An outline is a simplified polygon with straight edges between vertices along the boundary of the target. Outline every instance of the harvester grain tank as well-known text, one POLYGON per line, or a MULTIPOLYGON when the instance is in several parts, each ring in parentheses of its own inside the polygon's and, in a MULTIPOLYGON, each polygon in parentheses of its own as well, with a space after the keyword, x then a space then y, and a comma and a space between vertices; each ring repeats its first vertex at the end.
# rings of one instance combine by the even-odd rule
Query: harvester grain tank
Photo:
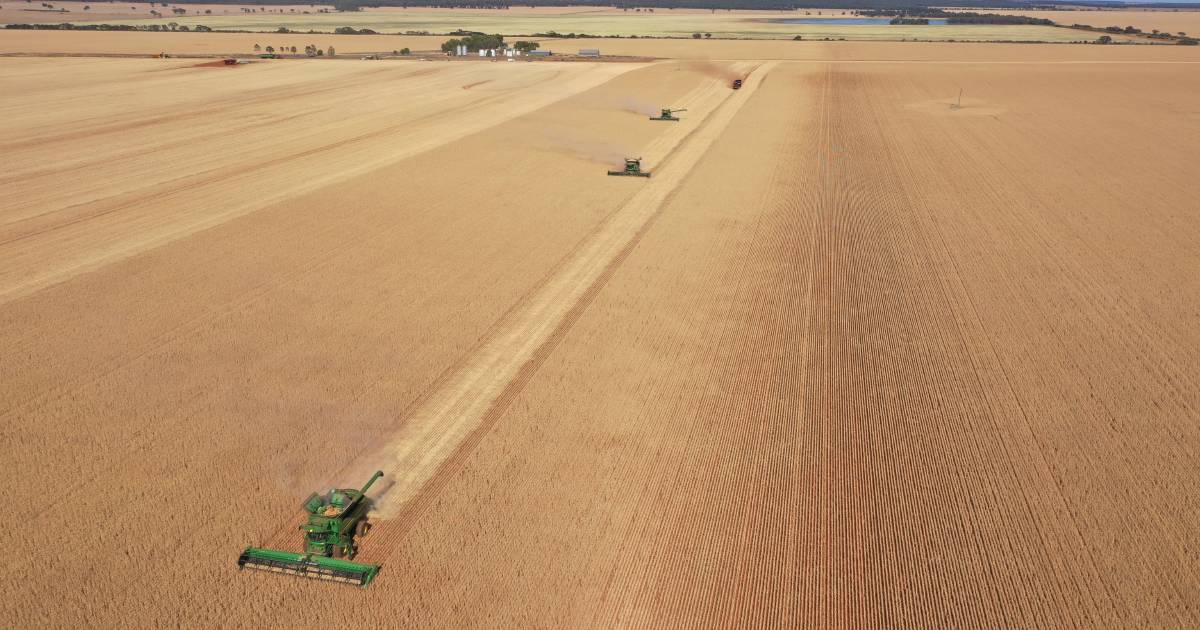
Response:
POLYGON ((640 164, 642 158, 625 158, 625 164, 622 170, 610 170, 606 173, 611 176, 650 177, 651 173, 642 171, 640 164))
POLYGON ((361 489, 333 489, 323 495, 314 493, 302 504, 308 519, 299 529, 304 533, 304 554, 251 547, 245 548, 238 560, 239 568, 250 568, 323 580, 366 586, 374 579, 380 569, 378 565, 358 563, 352 561, 358 550, 358 540, 365 536, 370 527, 367 515, 371 502, 364 496, 374 482, 384 474, 378 470, 361 489))
POLYGON ((686 108, 677 109, 663 108, 660 115, 656 117, 654 116, 649 117, 649 120, 656 121, 678 121, 681 119, 673 115, 674 113, 686 111, 686 108))

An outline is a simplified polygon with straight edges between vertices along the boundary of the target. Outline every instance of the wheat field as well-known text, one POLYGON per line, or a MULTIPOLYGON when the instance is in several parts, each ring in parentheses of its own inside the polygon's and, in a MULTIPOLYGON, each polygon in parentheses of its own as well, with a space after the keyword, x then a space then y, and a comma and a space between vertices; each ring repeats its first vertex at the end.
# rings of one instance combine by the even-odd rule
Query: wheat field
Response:
POLYGON ((695 56, 669 42, 647 42, 636 64, 279 60, 225 67, 202 59, 0 58, 0 146, 6 161, 0 219, 0 407, 9 476, 0 503, 22 507, 22 532, 0 578, 0 618, 10 627, 212 626, 521 627, 1189 627, 1200 624, 1200 561, 1195 552, 1200 442, 1200 284, 1193 139, 1200 133, 1196 53, 1171 47, 1094 47, 709 41, 695 56), (384 567, 365 590, 236 569, 236 556, 248 544, 299 550, 298 505, 312 490, 360 484, 372 469, 385 470, 361 559, 384 567), (649 179, 604 176, 626 157, 642 157, 649 179), (660 107, 687 107, 678 124, 647 121, 660 107))

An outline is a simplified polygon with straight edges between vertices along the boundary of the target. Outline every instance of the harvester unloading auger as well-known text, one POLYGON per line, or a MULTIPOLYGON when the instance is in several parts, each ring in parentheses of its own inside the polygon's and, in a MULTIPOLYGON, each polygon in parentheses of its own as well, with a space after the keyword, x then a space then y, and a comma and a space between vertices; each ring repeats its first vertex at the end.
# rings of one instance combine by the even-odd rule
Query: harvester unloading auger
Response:
POLYGON ((302 505, 307 514, 307 522, 299 528, 304 533, 305 553, 297 553, 251 547, 244 550, 238 560, 239 569, 250 568, 336 582, 367 586, 381 570, 379 565, 352 562, 358 550, 356 538, 361 539, 370 528, 367 515, 371 501, 364 496, 373 483, 385 473, 378 470, 361 489, 333 489, 324 495, 313 493, 302 505))
POLYGON ((660 115, 656 117, 654 116, 649 117, 649 120, 656 121, 679 121, 680 119, 674 113, 687 111, 686 108, 675 109, 667 108, 662 108, 660 115))

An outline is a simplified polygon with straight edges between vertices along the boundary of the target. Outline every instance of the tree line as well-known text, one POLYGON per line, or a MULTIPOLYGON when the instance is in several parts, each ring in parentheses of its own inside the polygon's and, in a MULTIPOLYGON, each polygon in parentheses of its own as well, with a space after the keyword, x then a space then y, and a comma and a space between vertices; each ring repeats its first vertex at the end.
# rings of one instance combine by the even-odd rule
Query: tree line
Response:
POLYGON ((880 17, 896 16, 892 24, 928 24, 930 19, 945 19, 947 24, 1029 25, 1055 26, 1054 22, 1047 19, 1019 15, 959 12, 919 6, 908 6, 892 9, 870 9, 857 11, 861 16, 880 17))
MULTIPOLYGON (((514 6, 545 7, 588 6, 611 6, 617 8, 655 8, 659 9, 682 8, 721 10, 738 10, 853 9, 894 8, 938 6, 940 3, 923 4, 909 0, 638 0, 634 1, 572 0, 523 0, 517 3, 510 0, 333 0, 332 4, 339 10, 353 11, 363 7, 481 8, 502 9, 514 6)), ((997 8, 1028 8, 1026 4, 1013 0, 956 0, 955 5, 962 7, 997 8)), ((172 4, 202 3, 207 4, 244 4, 244 0, 181 0, 172 4)), ((268 5, 294 5, 296 0, 256 0, 255 4, 268 5)))
POLYGON ((49 24, 28 24, 12 23, 4 25, 4 29, 21 30, 68 30, 91 31, 138 31, 157 32, 161 31, 172 32, 212 32, 213 28, 203 25, 195 25, 191 27, 172 22, 164 25, 155 24, 143 25, 115 24, 98 24, 94 23, 76 24, 71 23, 49 24))
MULTIPOLYGON (((465 31, 460 30, 450 33, 454 35, 462 35, 463 37, 448 40, 441 45, 441 51, 453 54, 461 46, 465 46, 468 52, 476 52, 483 50, 499 49, 504 47, 504 36, 497 34, 487 34, 479 32, 465 31)), ((522 52, 527 53, 540 47, 539 42, 529 41, 516 41, 511 47, 522 52)))

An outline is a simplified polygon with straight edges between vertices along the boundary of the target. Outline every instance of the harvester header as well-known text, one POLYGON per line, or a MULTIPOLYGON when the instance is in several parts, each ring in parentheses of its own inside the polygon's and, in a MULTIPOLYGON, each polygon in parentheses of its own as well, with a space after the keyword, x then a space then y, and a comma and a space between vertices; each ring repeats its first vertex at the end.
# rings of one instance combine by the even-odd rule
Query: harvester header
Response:
POLYGON ((238 568, 250 568, 317 579, 366 586, 374 579, 380 569, 378 565, 351 562, 358 551, 358 540, 366 535, 371 527, 366 515, 370 508, 370 500, 364 495, 384 472, 378 470, 361 489, 347 488, 334 488, 324 494, 312 493, 302 505, 308 520, 299 528, 304 534, 304 553, 299 553, 251 547, 246 548, 238 558, 238 568))

